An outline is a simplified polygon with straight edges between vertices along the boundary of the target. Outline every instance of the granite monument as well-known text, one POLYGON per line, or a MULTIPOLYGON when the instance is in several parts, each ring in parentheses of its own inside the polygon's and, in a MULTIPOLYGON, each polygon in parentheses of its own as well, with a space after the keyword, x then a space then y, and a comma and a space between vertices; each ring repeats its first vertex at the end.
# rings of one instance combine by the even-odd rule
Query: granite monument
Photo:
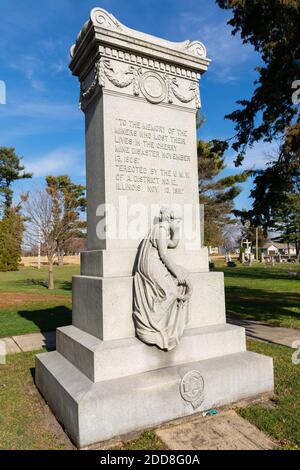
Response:
POLYGON ((207 249, 201 245, 196 144, 196 113, 201 105, 199 80, 210 64, 204 44, 197 41, 175 43, 127 28, 111 14, 100 8, 94 8, 71 50, 70 70, 80 81, 80 106, 85 115, 87 190, 87 251, 81 254, 81 274, 73 278, 73 304, 72 325, 57 329, 57 350, 36 356, 36 384, 60 422, 79 448, 119 435, 157 425, 170 420, 273 390, 273 367, 271 358, 246 351, 244 328, 226 324, 223 273, 209 272, 207 249))

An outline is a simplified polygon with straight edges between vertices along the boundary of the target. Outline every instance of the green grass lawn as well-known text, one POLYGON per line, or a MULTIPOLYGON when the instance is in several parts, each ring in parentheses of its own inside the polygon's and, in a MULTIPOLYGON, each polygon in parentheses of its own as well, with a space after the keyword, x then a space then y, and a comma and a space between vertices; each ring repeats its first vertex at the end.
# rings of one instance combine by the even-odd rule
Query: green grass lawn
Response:
POLYGON ((300 450, 300 365, 294 365, 292 362, 292 356, 293 350, 287 347, 276 345, 272 345, 252 340, 248 340, 248 349, 261 354, 272 356, 274 361, 275 383, 275 391, 274 408, 261 405, 250 406, 239 410, 240 415, 250 421, 261 430, 275 439, 278 443, 278 447, 285 449, 289 449, 300 450))
POLYGON ((5 308, 0 310, 0 338, 11 336, 15 336, 30 333, 52 331, 59 327, 69 325, 72 323, 72 314, 71 299, 66 297, 65 301, 60 301, 58 302, 50 299, 42 302, 33 302, 29 305, 24 304, 22 307, 14 308, 5 308))
MULTIPOLYGON (((71 323, 71 280, 73 275, 79 274, 79 266, 54 267, 55 287, 54 291, 48 291, 45 285, 47 278, 47 270, 44 266, 41 270, 34 268, 21 268, 19 272, 0 273, 0 337, 43 331, 53 330, 57 327, 71 323)), ((239 265, 235 268, 226 268, 223 262, 218 262, 215 269, 224 271, 225 277, 227 314, 267 322, 274 325, 300 328, 300 264, 280 264, 273 268, 259 264, 251 267, 239 265)))
POLYGON ((20 268, 19 272, 0 273, 0 337, 16 335, 41 331, 49 331, 71 323, 71 299, 72 277, 74 275, 79 274, 79 266, 67 266, 63 267, 54 267, 55 290, 49 291, 46 286, 47 274, 47 269, 43 268, 39 270, 35 268, 20 268))
POLYGON ((20 353, 8 357, 7 365, 0 365, 0 449, 34 449, 51 449, 55 450, 62 449, 71 449, 72 446, 69 440, 55 421, 34 385, 33 378, 35 353, 20 353))
MULTIPOLYGON (((0 365, 0 450, 35 450, 40 449, 45 450, 74 449, 74 447, 50 411, 48 407, 36 389, 34 382, 34 368, 36 351, 28 353, 21 353, 9 356, 6 365, 0 365)), ((161 442, 156 436, 153 431, 147 431, 135 440, 124 443, 120 449, 133 450, 155 450, 165 448, 161 442)))
POLYGON ((46 287, 47 279, 47 268, 43 267, 39 270, 33 267, 20 267, 20 270, 16 272, 0 272, 0 294, 1 296, 1 291, 12 292, 16 291, 26 293, 46 293, 50 295, 65 294, 70 294, 72 287, 72 276, 79 274, 80 268, 79 266, 70 265, 61 267, 54 266, 54 271, 55 289, 52 291, 48 291, 46 287))
POLYGON ((234 268, 229 268, 225 267, 223 262, 218 262, 216 266, 216 270, 223 271, 225 275, 226 299, 226 306, 227 314, 233 315, 245 318, 267 322, 273 325, 291 327, 300 329, 300 264, 282 264, 271 267, 259 264, 250 267, 238 265, 234 268))
MULTIPOLYGON (((8 357, 8 363, 0 366, 0 449, 72 449, 73 446, 56 421, 38 392, 34 384, 34 358, 36 353, 20 353, 8 357)), ((300 366, 293 365, 291 360, 292 350, 286 347, 267 344, 249 339, 248 348, 256 352, 272 356, 274 360, 276 387, 275 391, 274 408, 261 404, 253 405, 246 408, 238 409, 239 413, 273 438, 281 449, 300 449, 300 366)), ((147 431, 138 438, 132 441, 124 443, 120 449, 133 450, 155 450, 165 448, 153 431, 147 431)))

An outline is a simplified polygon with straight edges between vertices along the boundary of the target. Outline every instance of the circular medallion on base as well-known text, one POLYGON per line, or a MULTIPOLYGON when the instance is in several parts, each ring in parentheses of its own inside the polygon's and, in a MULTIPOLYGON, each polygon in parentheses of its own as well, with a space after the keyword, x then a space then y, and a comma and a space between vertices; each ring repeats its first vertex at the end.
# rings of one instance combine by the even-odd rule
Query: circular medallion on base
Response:
POLYGON ((192 405, 194 409, 198 408, 202 403, 204 399, 204 379, 198 370, 193 370, 186 373, 182 379, 180 386, 180 392, 183 399, 192 405))
POLYGON ((140 88, 142 92, 146 99, 152 103, 158 103, 162 102, 165 98, 167 92, 166 85, 162 77, 155 72, 149 71, 145 73, 140 77, 140 88))

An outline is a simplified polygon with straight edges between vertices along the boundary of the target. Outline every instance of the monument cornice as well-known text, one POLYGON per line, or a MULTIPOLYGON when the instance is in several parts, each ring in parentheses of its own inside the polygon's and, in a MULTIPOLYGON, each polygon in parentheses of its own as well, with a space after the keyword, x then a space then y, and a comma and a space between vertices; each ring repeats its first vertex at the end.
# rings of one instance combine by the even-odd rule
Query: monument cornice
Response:
POLYGON ((102 9, 97 8, 91 11, 90 20, 86 22, 79 34, 76 42, 71 49, 71 54, 72 60, 70 64, 70 68, 75 76, 81 75, 83 70, 85 69, 87 57, 90 57, 92 50, 96 52, 98 47, 104 47, 118 49, 133 55, 147 57, 150 59, 164 61, 175 66, 190 69, 197 73, 205 73, 211 60, 206 57, 206 51, 205 47, 201 42, 197 41, 172 42, 130 29, 123 25, 110 14, 102 9))

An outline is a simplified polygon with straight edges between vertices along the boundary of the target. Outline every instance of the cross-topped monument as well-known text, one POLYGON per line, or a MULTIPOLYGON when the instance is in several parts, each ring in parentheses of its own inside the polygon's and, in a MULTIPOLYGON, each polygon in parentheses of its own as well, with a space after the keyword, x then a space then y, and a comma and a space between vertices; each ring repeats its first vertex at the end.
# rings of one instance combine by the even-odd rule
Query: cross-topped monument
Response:
POLYGON ((201 105, 199 80, 210 64, 204 45, 199 41, 175 43, 133 30, 123 25, 111 14, 100 8, 94 8, 72 47, 70 68, 80 83, 80 106, 85 115, 86 130, 87 208, 87 251, 81 255, 81 275, 73 278, 73 311, 72 326, 57 329, 57 351, 36 356, 36 384, 74 442, 80 447, 210 408, 273 390, 272 359, 245 351, 245 329, 226 324, 223 273, 209 272, 207 250, 201 244, 198 186, 198 167, 196 145, 196 113, 201 105))

